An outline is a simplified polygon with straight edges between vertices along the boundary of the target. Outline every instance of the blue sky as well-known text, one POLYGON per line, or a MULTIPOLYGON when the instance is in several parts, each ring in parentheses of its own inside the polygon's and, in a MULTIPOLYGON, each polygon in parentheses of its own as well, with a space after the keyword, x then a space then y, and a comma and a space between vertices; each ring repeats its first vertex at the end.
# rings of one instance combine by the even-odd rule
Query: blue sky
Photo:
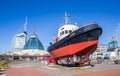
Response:
POLYGON ((111 37, 114 33, 116 28, 118 27, 118 23, 120 22, 120 1, 118 0, 0 0, 0 28, 1 26, 0 33, 0 51, 3 53, 10 50, 11 41, 14 35, 18 33, 22 32, 22 28, 21 31, 18 31, 24 24, 26 16, 28 17, 28 29, 27 27, 28 35, 28 39, 33 32, 34 25, 35 26, 36 32, 40 40, 43 44, 46 50, 49 45, 49 43, 52 39, 57 33, 57 29, 62 25, 64 24, 64 13, 67 12, 70 14, 70 23, 74 23, 77 22, 79 26, 80 26, 91 23, 95 21, 102 27, 103 31, 99 41, 100 44, 106 44, 110 41, 111 37))

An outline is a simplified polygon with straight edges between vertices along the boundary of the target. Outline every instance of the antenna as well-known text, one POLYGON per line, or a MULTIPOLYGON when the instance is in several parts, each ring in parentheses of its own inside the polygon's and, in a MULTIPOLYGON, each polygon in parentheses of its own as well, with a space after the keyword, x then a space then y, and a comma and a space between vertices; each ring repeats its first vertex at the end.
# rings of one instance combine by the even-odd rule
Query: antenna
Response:
POLYGON ((35 25, 34 28, 33 34, 35 35, 35 25))
POLYGON ((26 15, 26 20, 24 24, 24 33, 28 34, 27 33, 27 31, 26 33, 27 29, 27 20, 28 20, 26 15))
POLYGON ((35 33, 35 25, 33 29, 33 35, 32 33, 31 37, 37 37, 37 35, 35 33))
POLYGON ((69 14, 68 16, 67 12, 65 12, 65 23, 68 24, 69 18, 69 14))

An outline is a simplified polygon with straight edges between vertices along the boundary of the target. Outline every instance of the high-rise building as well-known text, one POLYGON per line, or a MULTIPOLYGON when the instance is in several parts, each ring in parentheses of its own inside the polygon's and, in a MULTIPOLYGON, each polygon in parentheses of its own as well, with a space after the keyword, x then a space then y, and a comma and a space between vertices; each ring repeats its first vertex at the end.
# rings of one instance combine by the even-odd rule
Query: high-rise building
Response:
POLYGON ((27 22, 27 18, 26 16, 26 20, 24 24, 24 29, 23 33, 17 34, 13 37, 11 47, 11 52, 18 52, 23 50, 24 46, 26 43, 27 31, 26 32, 27 22))
POLYGON ((12 41, 11 50, 11 52, 22 51, 26 42, 26 34, 24 33, 19 34, 15 35, 12 41))

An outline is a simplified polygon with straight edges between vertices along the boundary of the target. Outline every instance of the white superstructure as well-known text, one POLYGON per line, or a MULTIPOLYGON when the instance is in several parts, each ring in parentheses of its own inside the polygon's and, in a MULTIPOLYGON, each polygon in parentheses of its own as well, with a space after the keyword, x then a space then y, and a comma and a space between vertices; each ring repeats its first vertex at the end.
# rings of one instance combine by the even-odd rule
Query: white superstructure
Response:
POLYGON ((53 40, 53 43, 57 43, 56 42, 62 39, 74 31, 80 28, 76 25, 78 24, 74 25, 69 23, 68 20, 69 22, 69 17, 67 13, 65 13, 65 24, 63 25, 59 28, 57 37, 53 40))

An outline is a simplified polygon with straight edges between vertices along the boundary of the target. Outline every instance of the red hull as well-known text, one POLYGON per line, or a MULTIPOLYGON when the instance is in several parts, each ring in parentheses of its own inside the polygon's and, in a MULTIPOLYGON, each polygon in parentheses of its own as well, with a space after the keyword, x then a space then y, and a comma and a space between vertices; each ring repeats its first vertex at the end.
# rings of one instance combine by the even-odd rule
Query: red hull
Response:
POLYGON ((95 51, 96 48, 98 43, 98 40, 94 40, 92 41, 82 42, 69 45, 55 50, 51 51, 51 55, 55 58, 64 57, 68 55, 74 55, 75 54, 80 56, 85 55, 87 55, 95 51))

